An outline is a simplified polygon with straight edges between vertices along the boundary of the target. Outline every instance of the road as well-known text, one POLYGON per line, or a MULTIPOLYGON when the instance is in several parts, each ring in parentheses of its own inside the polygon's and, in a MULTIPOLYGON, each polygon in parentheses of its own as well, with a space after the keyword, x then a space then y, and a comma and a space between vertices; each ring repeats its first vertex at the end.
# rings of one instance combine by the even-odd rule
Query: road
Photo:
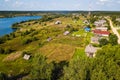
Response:
POLYGON ((109 22, 112 30, 114 34, 116 34, 118 38, 118 44, 120 44, 120 36, 117 30, 113 25, 112 21, 109 19, 107 19, 109 22))

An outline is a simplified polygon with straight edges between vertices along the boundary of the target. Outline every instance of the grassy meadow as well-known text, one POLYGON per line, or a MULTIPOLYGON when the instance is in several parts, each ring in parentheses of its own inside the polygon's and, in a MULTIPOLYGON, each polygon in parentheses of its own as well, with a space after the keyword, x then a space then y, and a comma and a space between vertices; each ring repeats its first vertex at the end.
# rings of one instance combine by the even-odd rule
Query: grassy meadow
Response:
POLYGON ((85 32, 84 28, 85 24, 82 22, 86 19, 84 17, 80 16, 78 20, 73 19, 75 18, 69 17, 63 17, 55 18, 51 20, 42 22, 39 20, 28 21, 23 23, 17 24, 20 26, 18 30, 15 32, 14 33, 15 37, 11 39, 5 41, 4 43, 0 44, 0 48, 1 47, 4 49, 9 48, 13 50, 14 51, 9 54, 0 54, 0 71, 10 75, 17 75, 22 73, 26 73, 30 71, 32 63, 32 60, 36 54, 41 54, 47 58, 47 62, 51 62, 54 61, 57 63, 61 62, 62 61, 68 61, 72 59, 76 59, 80 57, 78 56, 82 56, 85 57, 85 53, 84 50, 86 45, 89 44, 90 40, 90 37, 94 35, 90 32, 85 32), (63 33, 67 30, 69 30, 70 29, 65 27, 68 25, 69 25, 78 30, 69 31, 71 32, 67 35, 63 35, 63 33), (32 57, 28 61, 23 59, 23 52, 25 52, 29 53, 32 57), (56 25, 55 22, 59 20, 63 23, 56 25), (50 42, 46 40, 49 38, 51 38, 50 42), (77 36, 78 35, 80 36, 77 36))

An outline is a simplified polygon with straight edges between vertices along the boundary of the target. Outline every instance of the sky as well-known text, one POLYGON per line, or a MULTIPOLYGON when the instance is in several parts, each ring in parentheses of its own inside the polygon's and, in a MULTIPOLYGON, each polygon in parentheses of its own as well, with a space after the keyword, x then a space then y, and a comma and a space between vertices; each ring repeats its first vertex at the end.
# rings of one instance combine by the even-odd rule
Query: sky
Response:
POLYGON ((7 10, 12 11, 10 10, 14 11, 12 10, 21 11, 49 11, 53 10, 51 11, 56 10, 54 11, 58 10, 56 11, 66 10, 71 11, 76 10, 74 11, 81 10, 86 10, 97 11, 95 10, 104 11, 120 11, 120 0, 0 0, 0 11, 7 10))

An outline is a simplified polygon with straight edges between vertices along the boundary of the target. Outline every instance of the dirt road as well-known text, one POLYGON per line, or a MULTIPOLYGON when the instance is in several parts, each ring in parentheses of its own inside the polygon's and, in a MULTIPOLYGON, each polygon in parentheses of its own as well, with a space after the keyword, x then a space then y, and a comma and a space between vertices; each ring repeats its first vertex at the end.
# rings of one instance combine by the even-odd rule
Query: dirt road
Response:
POLYGON ((114 25, 113 24, 111 20, 109 18, 108 20, 109 22, 112 30, 114 34, 116 34, 118 38, 118 44, 120 44, 120 36, 116 28, 112 26, 114 25))

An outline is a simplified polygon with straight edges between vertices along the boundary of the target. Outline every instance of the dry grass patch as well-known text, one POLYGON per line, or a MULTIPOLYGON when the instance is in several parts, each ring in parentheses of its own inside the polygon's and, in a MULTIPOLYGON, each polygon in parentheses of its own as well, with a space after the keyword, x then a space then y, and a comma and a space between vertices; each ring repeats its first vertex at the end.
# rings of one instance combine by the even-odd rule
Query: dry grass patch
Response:
POLYGON ((58 62, 62 61, 69 60, 71 59, 74 53, 75 47, 65 44, 58 44, 52 43, 54 44, 49 44, 41 48, 40 50, 44 56, 45 55, 48 59, 48 61, 54 61, 58 62))
POLYGON ((22 52, 20 51, 15 52, 17 53, 12 53, 3 59, 3 62, 15 61, 16 60, 22 56, 22 52))

